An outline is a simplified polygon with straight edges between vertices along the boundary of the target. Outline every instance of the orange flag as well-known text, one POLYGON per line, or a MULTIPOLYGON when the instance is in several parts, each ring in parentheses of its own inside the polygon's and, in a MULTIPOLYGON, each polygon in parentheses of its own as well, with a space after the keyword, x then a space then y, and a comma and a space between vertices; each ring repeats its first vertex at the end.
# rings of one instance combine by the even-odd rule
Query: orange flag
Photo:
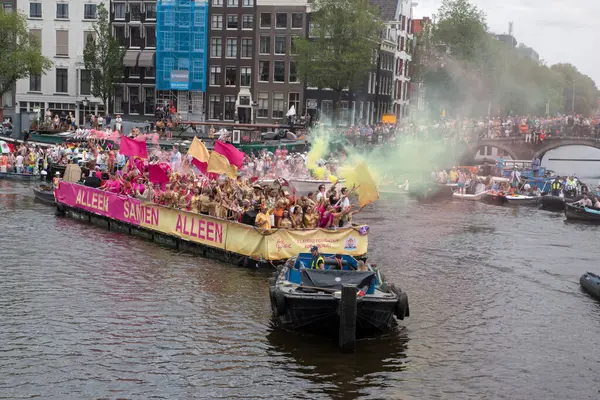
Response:
POLYGON ((209 154, 203 142, 196 137, 194 137, 187 154, 192 156, 192 164, 196 166, 202 173, 207 174, 207 167, 209 160, 209 154))
POLYGON ((212 173, 220 174, 224 174, 233 179, 236 179, 237 175, 237 168, 229 163, 228 159, 224 156, 213 151, 210 153, 210 157, 208 161, 207 172, 212 173))

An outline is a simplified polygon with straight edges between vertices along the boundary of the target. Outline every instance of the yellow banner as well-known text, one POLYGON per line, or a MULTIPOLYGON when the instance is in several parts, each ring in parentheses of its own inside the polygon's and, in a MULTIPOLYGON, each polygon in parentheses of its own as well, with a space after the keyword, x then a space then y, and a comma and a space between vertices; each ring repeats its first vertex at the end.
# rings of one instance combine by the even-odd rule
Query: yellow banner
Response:
POLYGON ((271 235, 265 237, 267 244, 268 254, 269 260, 280 260, 295 256, 299 253, 304 252, 309 252, 310 247, 317 245, 321 253, 334 253, 347 254, 355 256, 366 255, 368 246, 368 236, 359 234, 358 230, 353 228, 343 228, 335 230, 320 229, 300 230, 295 230, 281 229, 276 231, 271 235))

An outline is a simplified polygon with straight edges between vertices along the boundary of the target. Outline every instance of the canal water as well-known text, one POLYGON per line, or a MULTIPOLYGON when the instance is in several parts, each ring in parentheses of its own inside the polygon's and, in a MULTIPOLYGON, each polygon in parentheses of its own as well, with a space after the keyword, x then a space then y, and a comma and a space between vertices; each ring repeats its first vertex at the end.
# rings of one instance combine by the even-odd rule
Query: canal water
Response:
POLYGON ((380 338, 359 341, 355 354, 339 354, 333 341, 278 330, 271 325, 267 272, 245 269, 168 250, 142 240, 54 216, 53 208, 34 202, 29 184, 0 181, 0 398, 82 399, 86 398, 171 399, 536 399, 596 399, 600 397, 600 304, 579 290, 578 277, 587 270, 600 271, 597 261, 600 227, 566 223, 563 215, 526 208, 496 207, 478 203, 453 202, 420 204, 408 199, 388 197, 356 216, 371 226, 370 258, 409 293, 411 317, 396 330, 380 338))

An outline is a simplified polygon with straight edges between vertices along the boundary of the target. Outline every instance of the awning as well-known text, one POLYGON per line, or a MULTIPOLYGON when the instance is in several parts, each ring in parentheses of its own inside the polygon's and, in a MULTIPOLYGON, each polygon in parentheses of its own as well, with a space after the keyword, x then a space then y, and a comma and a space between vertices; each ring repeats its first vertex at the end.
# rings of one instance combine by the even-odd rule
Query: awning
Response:
POLYGON ((140 67, 144 67, 148 68, 151 67, 155 67, 155 52, 153 51, 141 51, 138 61, 138 66, 140 67))
POLYGON ((137 64, 138 59, 140 52, 139 50, 127 50, 124 57, 123 61, 123 65, 126 67, 135 67, 137 64))

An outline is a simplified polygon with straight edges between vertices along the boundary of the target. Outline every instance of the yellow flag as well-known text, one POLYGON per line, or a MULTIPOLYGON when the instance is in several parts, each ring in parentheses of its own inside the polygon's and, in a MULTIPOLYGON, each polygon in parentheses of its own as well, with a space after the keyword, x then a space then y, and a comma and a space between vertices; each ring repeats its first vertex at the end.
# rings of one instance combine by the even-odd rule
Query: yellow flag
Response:
POLYGON ((359 163, 355 169, 355 183, 357 186, 357 190, 359 197, 359 202, 360 208, 379 199, 379 195, 376 184, 367 166, 364 162, 359 163))
POLYGON ((207 163, 209 160, 209 154, 203 142, 196 137, 195 136, 188 150, 188 155, 190 155, 197 160, 203 163, 207 163))
POLYGON ((209 158, 207 172, 211 173, 224 174, 233 179, 236 179, 237 175, 237 168, 229 163, 226 157, 216 152, 212 151, 209 158))

